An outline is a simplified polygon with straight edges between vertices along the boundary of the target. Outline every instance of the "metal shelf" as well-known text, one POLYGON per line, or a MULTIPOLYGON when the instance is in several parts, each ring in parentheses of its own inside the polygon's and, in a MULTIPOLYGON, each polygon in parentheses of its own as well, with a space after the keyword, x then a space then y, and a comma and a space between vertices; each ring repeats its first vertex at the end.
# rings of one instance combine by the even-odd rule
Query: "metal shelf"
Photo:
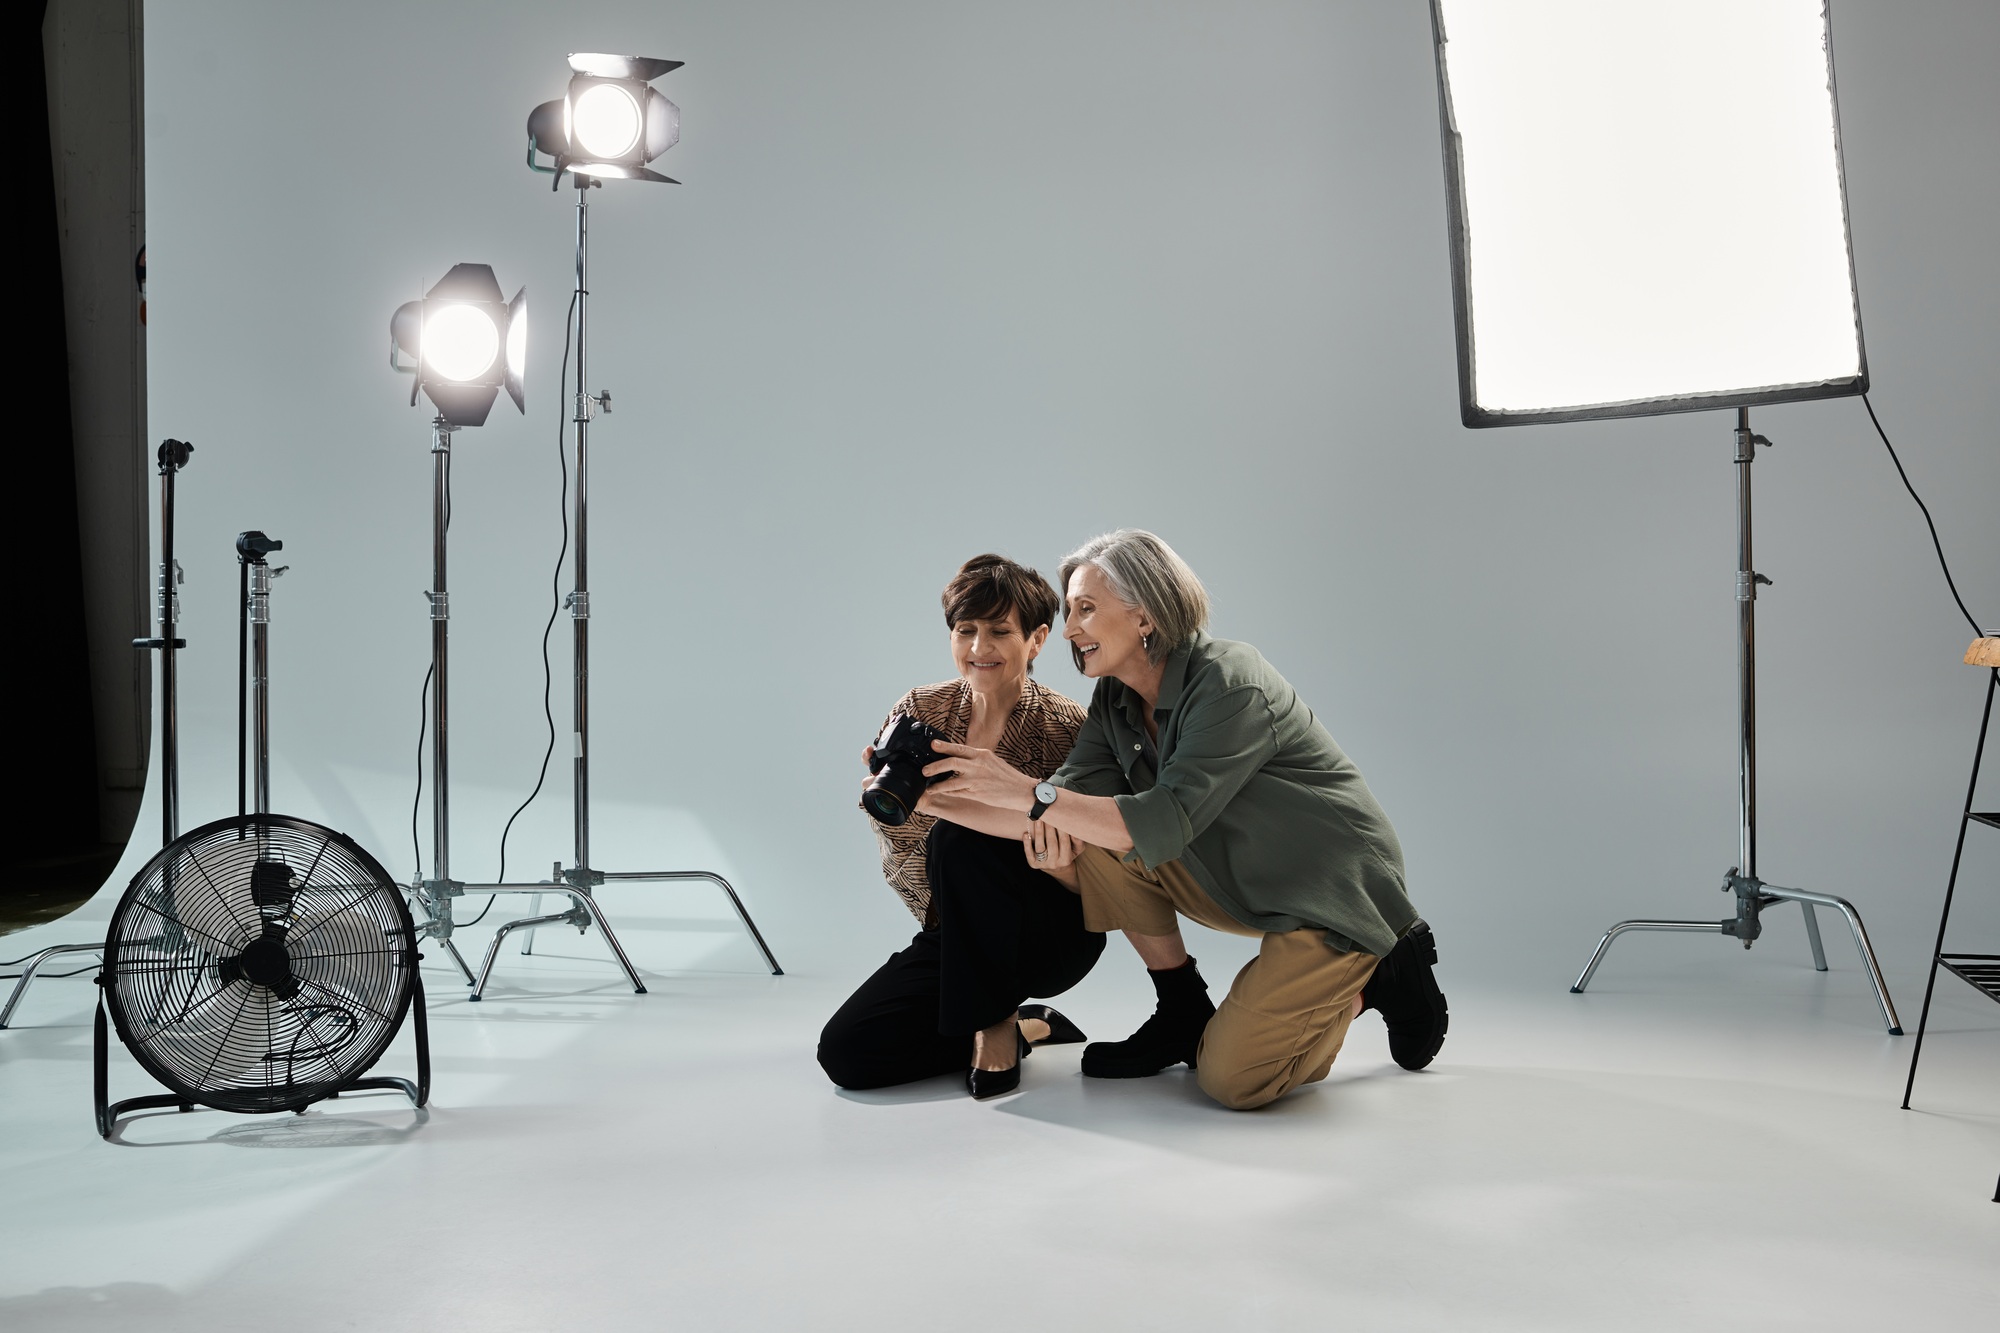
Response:
POLYGON ((1937 961, 1942 967, 1958 976, 1991 999, 2000 1002, 2000 955, 1986 954, 1955 954, 1939 956, 1937 961))

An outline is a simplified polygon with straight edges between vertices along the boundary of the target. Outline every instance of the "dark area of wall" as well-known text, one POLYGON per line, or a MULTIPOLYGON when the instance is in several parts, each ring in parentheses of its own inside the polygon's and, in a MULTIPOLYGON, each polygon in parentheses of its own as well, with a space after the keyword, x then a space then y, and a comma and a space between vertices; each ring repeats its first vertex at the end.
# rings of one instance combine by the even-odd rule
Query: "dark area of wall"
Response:
POLYGON ((34 3, 14 11, 16 58, 29 67, 7 82, 9 122, 19 128, 23 203, 18 223, 26 260, 17 268, 21 310, 28 318, 16 347, 19 404, 6 525, 16 633, 10 658, 8 784, 13 791, 0 887, 0 931, 60 914, 99 885, 121 848, 100 842, 96 731, 85 615, 61 257, 41 29, 46 4, 34 3))

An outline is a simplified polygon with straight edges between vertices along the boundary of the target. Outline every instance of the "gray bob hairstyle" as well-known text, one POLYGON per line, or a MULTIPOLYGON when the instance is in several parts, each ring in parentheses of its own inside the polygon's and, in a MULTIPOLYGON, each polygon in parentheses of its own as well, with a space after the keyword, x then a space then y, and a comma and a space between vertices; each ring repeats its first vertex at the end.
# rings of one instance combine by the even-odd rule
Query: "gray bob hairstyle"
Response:
MULTIPOLYGON (((1204 586, 1184 560, 1159 537, 1145 530, 1123 529, 1091 539, 1062 560, 1059 582, 1066 600, 1073 573, 1085 565, 1095 566, 1104 576, 1114 594, 1126 605, 1140 609, 1155 629, 1146 642, 1148 661, 1156 665, 1207 625, 1211 607, 1204 586)), ((1079 671, 1083 669, 1082 657, 1072 642, 1070 651, 1079 671)))

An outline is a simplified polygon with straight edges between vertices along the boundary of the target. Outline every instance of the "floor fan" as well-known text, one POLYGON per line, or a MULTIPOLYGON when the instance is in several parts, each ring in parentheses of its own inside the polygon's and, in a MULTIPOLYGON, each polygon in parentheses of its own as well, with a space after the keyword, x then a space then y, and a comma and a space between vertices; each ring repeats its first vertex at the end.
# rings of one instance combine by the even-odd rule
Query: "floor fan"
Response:
POLYGON ((401 1090, 421 1107, 428 1098, 428 1038, 413 923, 396 882, 371 855, 343 834, 288 815, 251 814, 216 820, 174 840, 139 872, 114 911, 107 934, 94 1035, 94 1100, 98 1131, 108 1139, 121 1115, 144 1108, 207 1106, 247 1114, 299 1110, 342 1092, 363 1089, 401 1090), (130 1054, 170 1093, 108 1102, 107 1015, 130 1054), (366 1077, 408 1017, 414 1015, 419 1078, 366 1077))
POLYGON ((302 1112, 315 1102, 364 1088, 400 1091, 422 1108, 429 1091, 428 1033, 415 926, 399 886, 375 858, 346 835, 306 820, 268 812, 268 619, 272 572, 263 558, 283 545, 253 531, 237 541, 243 572, 238 701, 256 717, 239 723, 239 812, 174 838, 135 876, 112 914, 104 946, 94 1037, 94 1103, 98 1132, 108 1140, 121 1116, 141 1109, 204 1106, 239 1113, 302 1112), (108 1027, 168 1093, 108 1101, 108 1027), (417 1078, 367 1076, 408 1017, 414 1021, 417 1078), (254 783, 245 783, 246 755, 254 755, 254 783), (244 809, 245 788, 254 793, 255 809, 244 809))

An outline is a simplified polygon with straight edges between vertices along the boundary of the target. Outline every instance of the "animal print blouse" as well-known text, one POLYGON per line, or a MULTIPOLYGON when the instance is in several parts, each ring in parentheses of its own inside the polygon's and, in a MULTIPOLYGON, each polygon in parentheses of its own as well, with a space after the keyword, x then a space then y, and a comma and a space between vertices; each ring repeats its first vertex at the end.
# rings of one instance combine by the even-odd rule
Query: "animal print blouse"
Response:
MULTIPOLYGON (((1020 699, 1008 717, 995 752, 1010 765, 1040 780, 1051 776, 1064 762, 1087 715, 1083 706, 1029 678, 1020 699)), ((927 837, 937 818, 915 813, 902 826, 891 828, 870 819, 880 846, 884 878, 926 929, 935 928, 926 858, 927 837)), ((890 713, 906 713, 941 732, 951 743, 964 743, 969 725, 972 691, 963 678, 912 689, 899 700, 890 713)))

